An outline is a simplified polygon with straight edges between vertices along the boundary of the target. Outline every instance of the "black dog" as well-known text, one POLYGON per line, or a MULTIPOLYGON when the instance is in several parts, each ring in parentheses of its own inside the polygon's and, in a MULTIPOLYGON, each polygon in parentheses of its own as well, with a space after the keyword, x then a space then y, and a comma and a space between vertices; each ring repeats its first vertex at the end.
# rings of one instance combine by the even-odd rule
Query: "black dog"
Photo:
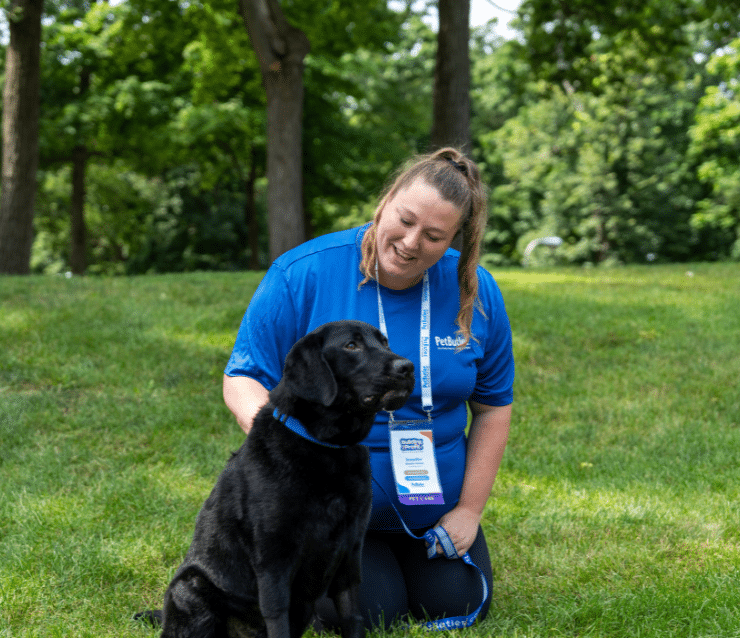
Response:
POLYGON ((286 357, 283 379, 270 394, 270 402, 260 411, 244 445, 233 455, 197 517, 192 545, 165 594, 162 638, 240 638, 244 636, 300 637, 310 621, 315 601, 327 593, 335 602, 341 618, 342 636, 356 638, 365 635, 357 599, 362 545, 371 507, 371 480, 368 449, 358 444, 367 436, 377 411, 399 409, 406 401, 414 385, 413 363, 394 354, 380 331, 363 322, 347 321, 325 324, 298 341, 286 357), (303 436, 289 429, 285 416, 296 418, 305 429, 303 436))

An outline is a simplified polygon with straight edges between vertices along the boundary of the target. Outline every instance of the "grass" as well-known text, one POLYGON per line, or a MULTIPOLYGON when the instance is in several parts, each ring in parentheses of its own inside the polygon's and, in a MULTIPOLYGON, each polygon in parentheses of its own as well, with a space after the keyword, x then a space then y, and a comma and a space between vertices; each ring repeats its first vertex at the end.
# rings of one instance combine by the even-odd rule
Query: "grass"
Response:
MULTIPOLYGON (((609 270, 496 271, 514 330, 517 367, 515 410, 510 445, 483 520, 494 564, 494 598, 488 620, 457 635, 532 638, 563 636, 740 637, 740 399, 740 266, 729 264, 631 267, 609 270)), ((188 546, 194 518, 230 452, 243 440, 221 398, 221 375, 244 310, 258 282, 258 275, 232 273, 123 278, 0 278, 0 637, 151 637, 158 634, 129 620, 135 611, 160 605, 165 586, 188 546)), ((421 628, 391 633, 422 637, 421 628)))

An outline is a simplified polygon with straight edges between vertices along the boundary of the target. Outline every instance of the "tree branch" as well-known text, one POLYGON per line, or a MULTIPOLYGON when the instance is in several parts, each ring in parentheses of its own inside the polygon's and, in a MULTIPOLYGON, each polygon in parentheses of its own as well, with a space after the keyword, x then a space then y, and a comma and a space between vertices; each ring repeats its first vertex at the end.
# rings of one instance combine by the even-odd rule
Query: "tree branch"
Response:
POLYGON ((294 58, 298 61, 302 61, 305 56, 311 49, 307 38, 301 30, 291 26, 285 17, 278 0, 240 0, 240 11, 263 73, 280 71, 286 58, 294 58))

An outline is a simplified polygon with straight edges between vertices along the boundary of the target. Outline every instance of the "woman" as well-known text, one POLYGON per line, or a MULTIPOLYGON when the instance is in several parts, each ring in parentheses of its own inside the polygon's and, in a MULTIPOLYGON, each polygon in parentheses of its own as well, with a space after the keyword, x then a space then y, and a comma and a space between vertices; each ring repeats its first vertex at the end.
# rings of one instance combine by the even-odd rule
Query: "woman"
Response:
MULTIPOLYGON (((467 551, 491 583, 491 565, 480 520, 504 452, 509 430, 514 372, 509 323, 499 289, 490 274, 477 265, 487 213, 485 191, 476 164, 455 150, 448 148, 417 159, 398 176, 380 202, 370 225, 317 238, 288 252, 274 262, 249 304, 224 376, 224 399, 247 434, 253 418, 279 380, 285 355, 296 340, 324 322, 343 319, 359 319, 377 326, 387 334, 391 349, 415 362, 418 384, 406 405, 392 416, 381 412, 365 444, 370 447, 373 478, 373 510, 364 548, 361 596, 366 625, 388 627, 393 620, 411 614, 414 618, 458 616, 469 613, 481 603, 483 588, 476 572, 460 560, 427 560, 424 544, 405 535, 399 515, 416 535, 438 524, 445 528, 459 557, 467 551), (412 504, 393 472, 388 431, 404 420, 433 431, 439 489, 412 504), (458 232, 463 240, 461 253, 449 249, 458 232), (465 436, 468 406, 472 414, 469 435, 465 436)), ((321 600, 317 615, 331 623, 331 605, 321 600)), ((481 618, 485 616, 490 601, 486 599, 481 618)))

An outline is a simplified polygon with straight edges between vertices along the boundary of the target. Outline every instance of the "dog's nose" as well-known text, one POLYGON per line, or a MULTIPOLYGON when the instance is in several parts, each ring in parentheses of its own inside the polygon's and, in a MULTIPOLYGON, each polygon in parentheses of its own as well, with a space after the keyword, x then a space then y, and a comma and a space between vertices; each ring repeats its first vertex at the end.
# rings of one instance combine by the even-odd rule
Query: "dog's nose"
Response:
POLYGON ((402 376, 408 376, 413 374, 414 369, 414 365, 409 359, 400 358, 393 360, 392 365, 392 372, 402 376))

